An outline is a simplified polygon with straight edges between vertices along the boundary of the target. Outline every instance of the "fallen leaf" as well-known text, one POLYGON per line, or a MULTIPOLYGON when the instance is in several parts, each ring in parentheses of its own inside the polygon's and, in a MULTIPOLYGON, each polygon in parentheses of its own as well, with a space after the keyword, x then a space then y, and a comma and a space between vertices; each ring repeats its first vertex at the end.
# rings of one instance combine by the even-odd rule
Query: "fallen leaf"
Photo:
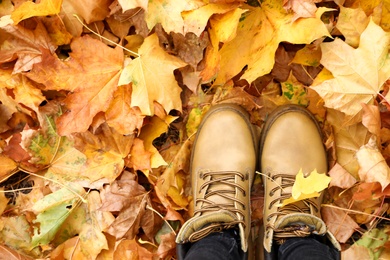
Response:
POLYGON ((289 0, 288 2, 284 1, 284 8, 293 10, 295 14, 294 15, 292 19, 292 21, 294 21, 300 18, 305 17, 315 17, 315 12, 316 14, 317 6, 314 4, 321 2, 321 0, 289 0))
POLYGON ((8 157, 1 154, 0 155, 0 179, 3 180, 7 178, 10 174, 14 173, 18 166, 17 166, 16 162, 8 157))
POLYGON ((35 65, 32 71, 26 74, 30 78, 37 82, 44 84, 48 90, 68 90, 73 92, 65 98, 65 103, 68 110, 57 120, 57 130, 60 135, 64 136, 76 132, 83 132, 87 130, 92 121, 94 116, 99 112, 107 110, 115 92, 123 60, 123 53, 120 48, 112 49, 99 41, 86 36, 75 39, 71 44, 70 60, 62 61, 49 53, 45 53, 42 62, 35 65))
POLYGON ((155 1, 149 2, 146 17, 146 21, 149 29, 151 30, 156 24, 160 23, 166 32, 174 32, 184 34, 184 21, 182 15, 182 11, 188 11, 196 9, 204 5, 203 1, 193 0, 183 0, 179 2, 172 0, 159 0, 155 1))
POLYGON ((0 245, 0 259, 17 260, 32 260, 35 258, 31 258, 31 257, 19 254, 19 253, 11 248, 4 245, 0 245))
POLYGON ((377 136, 378 137, 380 137, 381 124, 380 113, 378 106, 373 105, 369 105, 362 103, 363 109, 362 121, 363 125, 367 128, 369 132, 377 136))
POLYGON ((181 90, 176 81, 173 72, 177 68, 183 67, 187 64, 177 58, 166 53, 159 45, 158 37, 155 33, 146 38, 139 50, 139 56, 133 60, 126 66, 121 74, 118 85, 123 85, 133 83, 133 90, 131 100, 131 107, 138 106, 142 112, 143 115, 153 115, 154 111, 153 102, 156 101, 163 105, 168 114, 173 108, 181 112, 181 105, 180 94, 181 90), (164 59, 164 63, 159 62, 164 59))
POLYGON ((282 94, 290 103, 299 105, 303 106, 307 106, 308 104, 307 94, 305 86, 296 79, 292 73, 290 71, 290 75, 287 81, 281 83, 282 89, 282 94))
POLYGON ((325 81, 321 84, 313 87, 325 101, 325 106, 338 110, 346 114, 346 123, 352 124, 360 121, 359 113, 362 109, 361 103, 371 104, 382 87, 383 83, 390 77, 390 59, 386 57, 388 51, 387 47, 390 42, 390 35, 384 31, 371 20, 366 29, 361 35, 359 48, 354 49, 339 38, 332 42, 321 44, 322 54, 321 62, 326 68, 332 72, 335 78, 325 81))
POLYGON ((62 0, 42 0, 38 3, 32 2, 30 1, 24 2, 13 11, 11 15, 12 20, 17 24, 21 21, 31 17, 38 16, 46 16, 55 15, 59 13, 61 8, 62 0))
POLYGON ((262 2, 261 8, 248 7, 248 11, 241 17, 237 32, 237 36, 231 41, 224 44, 220 51, 221 59, 220 66, 221 68, 214 84, 216 85, 224 83, 242 71, 247 66, 242 78, 249 82, 253 82, 257 78, 270 72, 274 64, 275 56, 275 52, 278 47, 279 43, 284 41, 292 43, 307 44, 323 36, 329 36, 328 31, 323 23, 318 17, 329 9, 319 8, 316 13, 316 18, 303 18, 291 23, 293 14, 286 13, 282 6, 282 2, 276 2, 268 0, 262 2))
POLYGON ((388 241, 389 235, 382 229, 374 228, 364 234, 361 239, 359 239, 356 243, 357 245, 366 247, 369 251, 370 259, 378 259, 381 254, 383 250, 383 245, 388 241))
POLYGON ((137 138, 135 138, 131 150, 130 155, 130 162, 131 166, 130 167, 137 171, 138 170, 145 172, 147 174, 151 169, 151 157, 153 153, 147 150, 145 150, 144 143, 141 139, 137 138))
POLYGON ((296 176, 295 181, 292 188, 292 197, 287 199, 283 200, 282 206, 288 205, 288 204, 292 203, 306 199, 320 196, 320 192, 327 188, 331 180, 331 178, 325 174, 321 174, 316 171, 318 170, 313 170, 310 174, 304 175, 301 168, 296 176))
POLYGON ((122 240, 117 247, 114 254, 114 259, 120 259, 139 260, 148 260, 153 258, 153 253, 152 253, 145 248, 140 245, 133 239, 134 240, 122 240))
POLYGON ((329 230, 336 238, 340 243, 345 243, 351 236, 359 227, 355 221, 348 215, 348 212, 341 209, 330 207, 321 207, 321 215, 329 230))
POLYGON ((92 23, 93 22, 103 20, 109 13, 109 6, 112 2, 109 0, 83 0, 82 2, 77 0, 63 0, 65 4, 65 2, 69 5, 73 7, 74 12, 70 14, 72 15, 77 14, 81 16, 86 22, 88 24, 92 23))
POLYGON ((352 246, 347 249, 342 251, 341 253, 341 257, 344 259, 370 259, 370 254, 368 248, 358 245, 355 242, 352 246))
POLYGON ((329 184, 329 188, 330 187, 334 186, 347 189, 353 186, 357 181, 350 173, 343 168, 340 164, 336 163, 330 170, 328 174, 331 178, 331 180, 329 184))
POLYGON ((213 14, 221 14, 226 13, 232 10, 237 8, 240 4, 239 3, 227 4, 217 4, 209 3, 209 4, 202 6, 197 9, 181 13, 184 21, 184 35, 190 32, 194 33, 199 37, 203 31, 204 31, 208 21, 213 14))
POLYGON ((32 30, 19 25, 7 25, 0 28, 0 31, 6 32, 4 39, 1 42, 0 63, 11 62, 9 61, 17 60, 12 73, 18 73, 31 70, 34 64, 41 62, 43 53, 45 51, 52 53, 58 48, 53 44, 42 22, 37 21, 35 26, 32 30))
POLYGON ((370 20, 366 15, 364 11, 360 8, 347 8, 340 5, 340 13, 336 27, 343 34, 345 38, 346 43, 353 47, 358 47, 360 42, 360 37, 363 32, 366 28, 370 20))
POLYGON ((139 131, 142 127, 144 116, 141 115, 141 111, 136 107, 131 107, 131 88, 130 84, 125 86, 119 86, 113 95, 113 99, 110 105, 105 114, 107 124, 121 134, 126 135, 132 134, 138 130, 139 131))
POLYGON ((130 0, 132 1, 126 0, 118 0, 119 3, 122 8, 123 12, 125 12, 125 11, 139 7, 143 8, 146 12, 148 9, 148 0, 130 0))
POLYGON ((373 137, 371 137, 368 143, 360 148, 356 155, 360 167, 359 170, 359 176, 362 181, 369 182, 380 182, 383 191, 387 187, 390 182, 390 169, 378 148, 376 143, 376 139, 373 137))

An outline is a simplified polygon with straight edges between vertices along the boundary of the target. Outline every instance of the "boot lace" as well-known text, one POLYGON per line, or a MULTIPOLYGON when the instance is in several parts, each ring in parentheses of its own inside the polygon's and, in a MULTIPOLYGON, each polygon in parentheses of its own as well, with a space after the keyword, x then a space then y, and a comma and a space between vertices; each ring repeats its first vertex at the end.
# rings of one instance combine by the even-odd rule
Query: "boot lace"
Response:
MULTIPOLYGON (((305 237, 310 235, 314 230, 311 226, 303 224, 294 224, 284 228, 280 229, 276 228, 273 225, 269 224, 265 228, 270 228, 274 230, 274 240, 280 244, 284 243, 287 238, 294 237, 305 237)), ((319 210, 318 206, 316 202, 310 199, 305 199, 297 203, 293 203, 286 205, 282 207, 278 206, 277 212, 271 213, 268 217, 268 222, 273 216, 277 216, 276 222, 279 217, 292 213, 296 213, 298 212, 310 214, 312 213, 312 208, 317 213, 319 210)), ((291 192, 286 192, 286 190, 291 190, 292 187, 295 181, 295 177, 290 174, 275 174, 270 178, 276 183, 276 179, 281 178, 281 184, 278 186, 270 190, 270 194, 272 197, 274 193, 281 190, 281 196, 271 201, 268 206, 270 210, 273 205, 291 197, 291 192)))
POLYGON ((199 188, 199 193, 201 193, 203 189, 207 189, 203 198, 196 198, 195 205, 202 203, 204 204, 201 208, 194 211, 194 214, 200 213, 200 214, 212 212, 220 210, 225 210, 236 214, 240 214, 242 217, 234 221, 223 223, 213 223, 197 231, 193 232, 189 239, 190 243, 197 241, 211 233, 229 229, 241 224, 245 227, 245 212, 246 208, 244 202, 236 198, 237 192, 241 192, 243 196, 247 196, 245 189, 240 185, 235 182, 236 176, 238 176, 243 181, 248 178, 248 175, 235 171, 209 171, 200 173, 200 177, 204 180, 209 179, 199 188), (217 195, 229 201, 226 203, 217 203, 209 199, 210 197, 217 195), (223 184, 228 186, 232 189, 216 190, 212 190, 213 184, 223 184), (240 207, 235 206, 239 204, 240 207))

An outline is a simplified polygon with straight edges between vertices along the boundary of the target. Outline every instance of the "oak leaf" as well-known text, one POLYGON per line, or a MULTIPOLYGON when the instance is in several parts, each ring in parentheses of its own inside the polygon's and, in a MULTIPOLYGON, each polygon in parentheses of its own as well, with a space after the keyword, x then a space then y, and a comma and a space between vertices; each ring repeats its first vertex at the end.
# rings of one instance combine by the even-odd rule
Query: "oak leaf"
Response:
POLYGON ((11 15, 12 20, 17 24, 21 21, 31 17, 38 16, 46 16, 55 15, 59 13, 61 8, 62 0, 42 0, 38 3, 32 2, 33 1, 28 1, 24 2, 13 11, 11 15))
POLYGON ((329 9, 319 8, 316 13, 316 18, 302 18, 292 23, 293 14, 286 13, 280 1, 267 0, 262 2, 261 8, 248 7, 248 12, 243 15, 238 26, 237 35, 233 40, 223 45, 220 51, 221 59, 220 65, 221 69, 214 84, 223 84, 228 80, 232 78, 243 70, 247 66, 242 78, 251 83, 257 78, 270 72, 273 68, 275 57, 275 52, 279 45, 279 43, 284 41, 299 44, 309 43, 323 36, 330 36, 324 24, 319 17, 329 9))
POLYGON ((146 38, 139 50, 139 56, 133 60, 126 66, 121 74, 119 81, 119 85, 125 85, 131 82, 133 87, 131 102, 132 107, 137 106, 139 107, 143 115, 153 115, 154 111, 153 102, 156 101, 162 105, 168 114, 173 108, 181 112, 181 103, 180 94, 181 90, 176 81, 173 72, 175 69, 186 66, 186 63, 177 58, 166 53, 159 45, 159 41, 156 34, 152 34, 146 38))
POLYGON ((68 135, 75 132, 82 132, 86 131, 92 122, 94 116, 99 112, 107 110, 117 87, 120 72, 122 68, 123 56, 123 52, 120 48, 112 49, 98 40, 94 40, 88 36, 83 36, 72 41, 71 46, 72 51, 68 60, 64 61, 46 52, 41 63, 35 65, 33 69, 26 75, 35 81, 44 84, 48 90, 65 90, 72 91, 67 97, 64 102, 68 110, 57 120, 57 130, 60 135, 68 135))
POLYGON ((359 113, 362 109, 361 103, 371 104, 382 87, 383 83, 390 77, 390 58, 388 58, 388 49, 387 47, 390 42, 390 34, 384 31, 371 20, 366 29, 361 35, 359 48, 355 49, 350 46, 340 39, 336 39, 334 42, 322 43, 321 47, 322 51, 322 56, 321 63, 329 70, 330 70, 335 78, 325 81, 321 84, 313 87, 325 101, 325 106, 331 108, 341 111, 347 115, 346 122, 352 124, 360 121, 359 113))

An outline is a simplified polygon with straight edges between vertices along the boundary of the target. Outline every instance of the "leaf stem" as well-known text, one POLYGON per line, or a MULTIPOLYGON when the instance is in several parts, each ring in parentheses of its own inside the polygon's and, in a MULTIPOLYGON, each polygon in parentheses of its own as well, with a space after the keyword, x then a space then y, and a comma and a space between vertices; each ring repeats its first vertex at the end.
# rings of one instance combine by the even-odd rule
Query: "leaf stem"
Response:
POLYGON ((137 57, 141 57, 140 56, 139 54, 124 47, 109 39, 99 34, 92 30, 85 24, 84 24, 78 16, 77 14, 73 14, 74 17, 88 30, 92 33, 99 37, 104 39, 109 42, 127 51, 133 55, 137 57))
POLYGON ((152 211, 161 217, 172 231, 175 235, 175 236, 177 235, 174 229, 173 228, 165 218, 157 211, 153 208, 148 205, 146 205, 146 208, 152 211))

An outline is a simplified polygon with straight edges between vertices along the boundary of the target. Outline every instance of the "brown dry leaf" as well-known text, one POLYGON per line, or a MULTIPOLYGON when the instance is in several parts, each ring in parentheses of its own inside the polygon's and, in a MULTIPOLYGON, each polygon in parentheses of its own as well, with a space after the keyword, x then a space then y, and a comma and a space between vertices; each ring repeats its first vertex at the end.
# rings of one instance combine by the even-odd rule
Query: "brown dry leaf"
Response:
POLYGON ((160 236, 161 242, 159 245, 159 246, 156 253, 157 255, 160 259, 164 259, 169 253, 170 251, 175 249, 176 247, 176 241, 175 243, 176 234, 173 232, 166 234, 160 236))
POLYGON ((109 13, 109 6, 112 2, 109 0, 85 0, 81 1, 75 0, 63 0, 63 5, 67 4, 72 7, 71 10, 75 12, 72 13, 68 15, 71 15, 76 14, 81 16, 86 22, 88 24, 92 23, 93 22, 103 20, 109 13))
POLYGON ((11 15, 12 20, 17 24, 21 21, 31 17, 38 16, 46 16, 55 15, 59 13, 60 11, 62 0, 42 0, 38 3, 32 2, 33 1, 28 1, 24 2, 13 11, 11 15))
POLYGON ((355 221, 348 215, 348 212, 341 209, 330 207, 321 207, 321 213, 322 217, 326 224, 329 230, 336 238, 340 243, 345 243, 351 236, 359 227, 355 221))
POLYGON ((329 187, 335 186, 338 187, 347 189, 352 187, 357 181, 350 173, 343 168, 340 164, 336 163, 328 173, 331 178, 331 183, 330 181, 329 187))
POLYGON ((119 73, 122 68, 123 58, 123 51, 119 48, 113 49, 102 43, 87 36, 83 36, 74 40, 71 44, 71 51, 69 60, 63 61, 52 55, 46 52, 41 63, 35 65, 32 71, 26 75, 34 81, 44 84, 48 90, 67 90, 72 91, 64 101, 68 110, 57 120, 57 130, 60 135, 68 135, 75 132, 82 132, 86 131, 92 122, 94 116, 99 112, 107 110, 117 87, 117 83, 119 78, 119 73))
POLYGON ((130 156, 130 163, 129 167, 133 168, 135 171, 139 170, 145 172, 146 174, 152 169, 151 166, 151 157, 153 153, 149 151, 145 150, 144 143, 141 139, 137 138, 135 138, 131 149, 130 156))
POLYGON ((71 42, 72 36, 67 30, 62 19, 61 20, 59 16, 54 16, 50 17, 45 17, 41 19, 41 20, 45 26, 49 35, 54 44, 58 46, 63 45, 69 44, 71 42))
POLYGON ((181 90, 176 81, 173 72, 176 69, 188 65, 176 57, 175 57, 166 53, 159 45, 158 37, 155 33, 146 38, 139 50, 139 56, 130 62, 124 69, 119 80, 119 85, 125 85, 131 82, 133 83, 133 88, 131 100, 131 106, 138 106, 142 112, 143 115, 154 115, 154 109, 153 102, 156 101, 162 105, 168 114, 173 108, 181 112, 181 103, 180 94, 181 90), (163 59, 164 63, 160 63, 163 59))
POLYGON ((124 86, 119 86, 113 95, 113 99, 110 105, 105 114, 107 124, 121 134, 126 135, 132 134, 137 131, 141 129, 143 122, 144 116, 141 115, 141 111, 136 107, 131 107, 131 85, 126 85, 124 86))
POLYGON ((361 245, 353 244, 352 246, 345 250, 341 252, 341 255, 343 259, 370 259, 370 255, 369 250, 367 247, 361 245))
POLYGON ((17 163, 13 160, 8 157, 1 154, 0 155, 0 180, 4 180, 5 179, 11 174, 15 172, 18 167, 17 163))
POLYGON ((369 132, 373 134, 377 137, 379 138, 380 137, 381 125, 380 112, 378 106, 373 105, 369 105, 362 103, 363 108, 362 123, 368 130, 369 132))
POLYGON ((19 253, 11 248, 4 245, 0 245, 0 259, 15 260, 32 260, 35 258, 31 258, 31 257, 19 254, 19 253))
POLYGON ((332 72, 335 78, 325 81, 321 84, 314 87, 314 90, 318 92, 324 100, 327 107, 339 110, 347 115, 346 120, 348 124, 353 124, 358 122, 362 119, 359 115, 362 109, 361 103, 371 104, 382 87, 383 83, 390 77, 390 58, 387 57, 388 48, 387 47, 390 42, 390 34, 385 32, 371 20, 366 29, 361 36, 359 48, 355 49, 344 42, 340 39, 336 39, 334 42, 322 43, 321 47, 322 51, 322 57, 321 62, 326 68, 332 72))
POLYGON ((220 51, 221 59, 220 65, 221 69, 217 77, 215 84, 223 84, 228 80, 232 78, 242 71, 247 66, 242 78, 251 83, 257 78, 270 72, 273 68, 275 57, 275 52, 279 45, 279 43, 284 41, 292 43, 307 44, 323 36, 328 36, 329 34, 324 24, 319 18, 328 9, 319 8, 316 13, 316 18, 302 18, 292 23, 291 21, 293 14, 289 14, 284 10, 280 1, 267 0, 262 2, 261 8, 256 8, 248 7, 249 11, 243 15, 238 26, 237 35, 233 40, 223 45, 220 51))
POLYGON ((119 213, 115 220, 106 231, 118 239, 124 238, 133 239, 138 233, 140 228, 146 229, 151 228, 141 224, 145 224, 144 218, 147 218, 146 212, 147 212, 146 206, 150 204, 149 193, 144 190, 144 188, 134 181, 128 180, 124 181, 117 181, 104 198, 102 207, 99 209, 105 211, 119 211, 119 213))
POLYGON ((362 146, 356 154, 357 159, 359 163, 360 168, 359 169, 359 176, 362 181, 369 182, 380 182, 383 191, 387 187, 390 182, 390 169, 377 146, 376 139, 373 135, 366 145, 362 146))
POLYGON ((52 42, 43 24, 38 20, 31 30, 19 25, 7 25, 3 27, 0 27, 0 31, 4 31, 5 33, 0 41, 1 46, 0 59, 0 63, 3 63, 17 60, 13 70, 14 73, 17 73, 31 70, 34 64, 41 62, 43 50, 49 51, 51 53, 55 52, 56 47, 52 42))
POLYGON ((153 259, 153 253, 149 251, 145 248, 138 244, 135 239, 131 239, 133 240, 122 240, 117 247, 114 254, 114 259, 119 259, 138 260, 148 260, 153 259))

